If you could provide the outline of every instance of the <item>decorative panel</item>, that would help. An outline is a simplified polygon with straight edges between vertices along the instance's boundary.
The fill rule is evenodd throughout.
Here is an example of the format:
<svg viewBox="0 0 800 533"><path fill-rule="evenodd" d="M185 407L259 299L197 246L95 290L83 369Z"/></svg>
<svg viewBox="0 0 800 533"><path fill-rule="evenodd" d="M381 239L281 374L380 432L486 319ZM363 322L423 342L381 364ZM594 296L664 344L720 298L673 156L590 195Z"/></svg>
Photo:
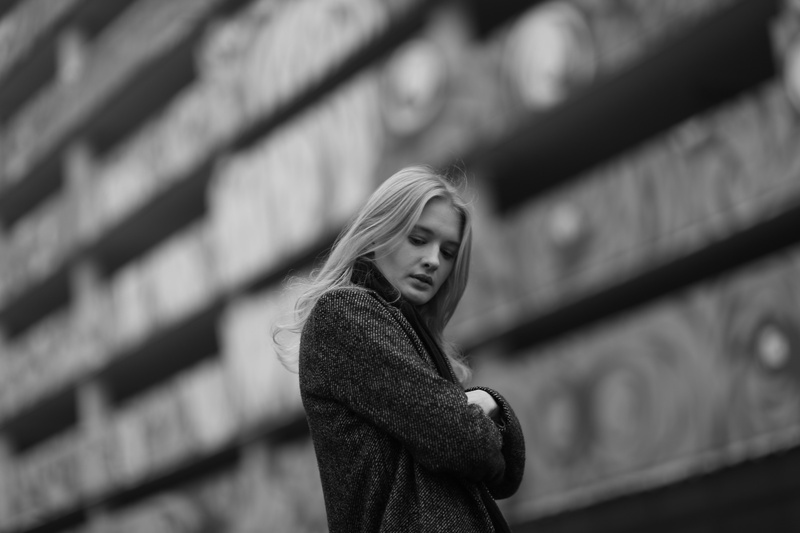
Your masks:
<svg viewBox="0 0 800 533"><path fill-rule="evenodd" d="M34 46L43 33L62 17L79 4L81 0L62 0L54 3L48 0L26 0L18 2L14 8L0 19L0 80L3 80Z"/></svg>
<svg viewBox="0 0 800 533"><path fill-rule="evenodd" d="M222 0L179 0L167 2L144 0L135 4L104 30L95 41L87 59L84 75L74 83L54 84L41 91L9 124L6 134L0 141L8 155L0 166L1 181L14 183L25 177L38 160L56 148L70 132L99 110L98 106L123 85L130 82L135 72L149 61L168 50L192 31L195 23Z"/></svg>
<svg viewBox="0 0 800 533"><path fill-rule="evenodd" d="M3 270L0 276L3 280L0 284L7 284L6 299L15 296L20 290L45 277L63 266L63 262L77 243L77 224L75 207L70 196L62 192L51 196L15 224L7 234L10 271ZM0 306L4 300L0 299Z"/></svg>
<svg viewBox="0 0 800 533"><path fill-rule="evenodd" d="M0 397L0 416L5 417L36 402L40 398L54 392L80 376L96 368L107 353L109 340L106 333L111 325L108 305L101 295L91 298L51 314L9 344L6 359L8 381Z"/></svg>
<svg viewBox="0 0 800 533"><path fill-rule="evenodd" d="M223 362L231 384L234 401L240 416L249 424L267 420L279 423L293 421L302 411L296 374L289 373L281 364L274 351L271 328L274 324L287 318L292 306L290 294L276 291L268 291L255 296L239 299L230 306L221 321L221 337ZM297 339L282 339L290 345Z"/></svg>
<svg viewBox="0 0 800 533"><path fill-rule="evenodd" d="M800 288L797 284L800 256L794 251L666 300L547 345L507 357L487 353L475 357L477 381L506 393L522 422L527 448L526 474L520 492L504 505L521 520L668 483L749 458L779 451L800 443L800 402L797 367L800 324Z"/></svg>
<svg viewBox="0 0 800 533"><path fill-rule="evenodd" d="M780 82L774 81L716 111L695 118L642 147L526 204L507 217L497 218L477 204L473 276L462 305L454 318L454 331L460 331L464 342L476 341L497 326L520 316L533 316L632 277L648 269L697 250L793 207L800 199L797 179L800 163L794 141L800 134L800 116L793 110Z"/></svg>
<svg viewBox="0 0 800 533"><path fill-rule="evenodd" d="M176 385L183 412L186 417L188 429L193 445L197 447L200 453L215 450L228 442L236 435L239 428L239 418L234 401L235 391L237 384L228 380L228 376L221 361L216 359L199 363L197 367L187 370L180 378Z"/></svg>
<svg viewBox="0 0 800 533"><path fill-rule="evenodd" d="M9 493L9 510L11 521L17 527L27 527L43 521L50 517L64 511L76 503L81 493L82 485L80 451L80 434L75 431L70 431L46 442L27 452L25 456L15 464L12 476L13 489Z"/></svg>
<svg viewBox="0 0 800 533"><path fill-rule="evenodd" d="M374 179L371 174L379 140L376 131L377 110L374 105L374 83L370 77L355 79L332 96L254 146L233 155L218 166L208 190L209 214L213 245L221 283L227 287L236 286L300 253L340 226L374 187Z"/></svg>

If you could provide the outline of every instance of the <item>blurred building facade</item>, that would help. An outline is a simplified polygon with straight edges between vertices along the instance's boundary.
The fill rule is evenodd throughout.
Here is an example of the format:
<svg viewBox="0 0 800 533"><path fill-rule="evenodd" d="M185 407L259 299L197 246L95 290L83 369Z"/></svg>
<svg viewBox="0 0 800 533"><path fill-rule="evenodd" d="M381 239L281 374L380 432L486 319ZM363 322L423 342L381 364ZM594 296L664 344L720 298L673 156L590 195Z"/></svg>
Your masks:
<svg viewBox="0 0 800 533"><path fill-rule="evenodd" d="M522 421L528 445L527 474L518 495L500 503L516 531L797 531L800 457L800 13L800 2L785 0L514 0L7 0L0 2L0 533L325 532L324 502L294 375L282 368L272 352L270 326L292 305L282 281L310 270L344 224L381 181L406 164L426 163L466 173L475 193L476 227L470 285L448 331L469 355L478 382L505 392Z"/></svg>

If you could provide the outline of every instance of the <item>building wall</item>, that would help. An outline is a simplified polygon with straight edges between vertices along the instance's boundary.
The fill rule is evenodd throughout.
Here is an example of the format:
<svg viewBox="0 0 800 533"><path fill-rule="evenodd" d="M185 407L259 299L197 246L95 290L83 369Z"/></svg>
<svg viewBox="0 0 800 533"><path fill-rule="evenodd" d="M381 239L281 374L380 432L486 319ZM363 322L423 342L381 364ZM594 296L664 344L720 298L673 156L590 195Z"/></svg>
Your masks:
<svg viewBox="0 0 800 533"><path fill-rule="evenodd" d="M466 350L475 369L475 381L505 392L522 421L528 447L526 477L518 494L501 504L515 526L673 483L798 446L800 434L798 249L794 229L798 213L800 16L795 2L579 0L499 6L482 0L438 2L355 0L24 0L0 6L0 532L326 531L324 503L294 374L287 372L273 356L269 326L287 313L293 295L281 290L287 274L306 274L352 214L383 179L407 164L453 165L467 174L475 192L476 228L470 286L447 332Z"/></svg>

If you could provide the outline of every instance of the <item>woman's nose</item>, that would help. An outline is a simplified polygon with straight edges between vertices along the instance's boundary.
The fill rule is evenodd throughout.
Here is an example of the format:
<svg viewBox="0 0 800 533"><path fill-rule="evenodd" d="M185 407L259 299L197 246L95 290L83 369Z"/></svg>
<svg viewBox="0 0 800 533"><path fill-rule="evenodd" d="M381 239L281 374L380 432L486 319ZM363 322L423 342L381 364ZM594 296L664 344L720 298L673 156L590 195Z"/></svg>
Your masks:
<svg viewBox="0 0 800 533"><path fill-rule="evenodd" d="M425 268L434 270L438 268L439 264L439 257L438 250L434 247L432 247L428 250L423 258L423 264Z"/></svg>

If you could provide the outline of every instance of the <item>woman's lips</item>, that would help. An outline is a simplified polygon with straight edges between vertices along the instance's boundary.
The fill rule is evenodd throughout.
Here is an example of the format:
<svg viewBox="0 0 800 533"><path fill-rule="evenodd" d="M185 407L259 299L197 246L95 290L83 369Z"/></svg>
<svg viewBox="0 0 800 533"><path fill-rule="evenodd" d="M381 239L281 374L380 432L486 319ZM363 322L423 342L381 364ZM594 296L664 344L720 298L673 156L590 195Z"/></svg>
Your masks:
<svg viewBox="0 0 800 533"><path fill-rule="evenodd" d="M433 286L433 280L430 276L422 274L411 275L412 278L417 280L428 285Z"/></svg>

